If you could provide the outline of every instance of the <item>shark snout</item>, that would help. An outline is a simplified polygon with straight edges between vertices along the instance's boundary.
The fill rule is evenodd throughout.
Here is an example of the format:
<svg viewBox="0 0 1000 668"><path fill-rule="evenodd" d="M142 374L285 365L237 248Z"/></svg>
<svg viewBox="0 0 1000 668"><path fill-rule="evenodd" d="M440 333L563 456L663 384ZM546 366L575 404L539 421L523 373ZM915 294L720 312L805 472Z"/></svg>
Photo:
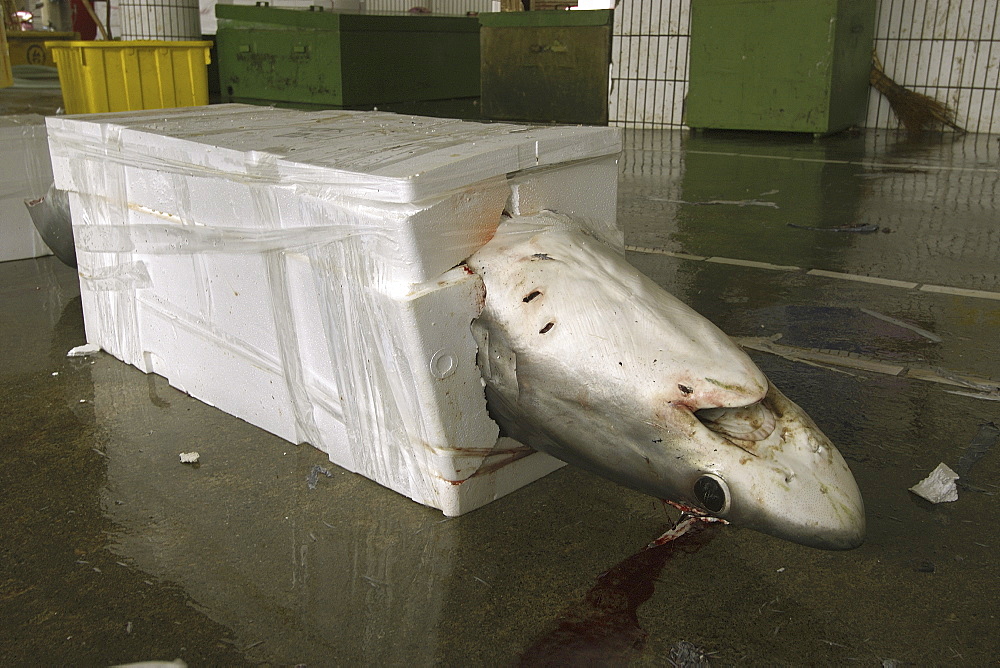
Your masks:
<svg viewBox="0 0 1000 668"><path fill-rule="evenodd" d="M764 501L755 507L760 511L747 518L746 525L768 534L815 548L835 550L849 549L859 546L864 540L866 527L863 500L854 478L839 452L831 447L826 461L809 471L783 467L784 479L768 490L755 489L759 497Z"/></svg>
<svg viewBox="0 0 1000 668"><path fill-rule="evenodd" d="M736 464L718 472L719 484L730 497L723 516L734 523L801 544L822 549L849 549L862 544L865 533L865 517L863 501L855 479L841 454L801 408L786 398L772 385L763 401L750 406L700 412L699 419L740 454ZM715 491L709 483L702 483L702 490ZM702 506L707 506L705 500L698 498Z"/></svg>

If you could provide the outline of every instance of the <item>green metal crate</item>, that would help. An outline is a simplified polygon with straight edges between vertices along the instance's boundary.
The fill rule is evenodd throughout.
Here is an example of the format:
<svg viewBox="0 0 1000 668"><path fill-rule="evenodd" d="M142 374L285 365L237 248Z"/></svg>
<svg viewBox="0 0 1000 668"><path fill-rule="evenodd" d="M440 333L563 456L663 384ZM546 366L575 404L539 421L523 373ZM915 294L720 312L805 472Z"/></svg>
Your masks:
<svg viewBox="0 0 1000 668"><path fill-rule="evenodd" d="M482 114L490 119L606 125L608 121L608 84L611 42L612 10L580 11L553 11L512 12L480 14L482 50Z"/></svg>
<svg viewBox="0 0 1000 668"><path fill-rule="evenodd" d="M342 108L479 97L479 26L476 18L456 17L367 15L218 4L215 11L218 19L217 42L221 94L224 101L280 104L287 106Z"/></svg>
<svg viewBox="0 0 1000 668"><path fill-rule="evenodd" d="M691 3L691 31L689 87L686 108L686 123L693 128L788 131L828 134L864 122L867 106L875 14L875 0L699 0Z"/></svg>

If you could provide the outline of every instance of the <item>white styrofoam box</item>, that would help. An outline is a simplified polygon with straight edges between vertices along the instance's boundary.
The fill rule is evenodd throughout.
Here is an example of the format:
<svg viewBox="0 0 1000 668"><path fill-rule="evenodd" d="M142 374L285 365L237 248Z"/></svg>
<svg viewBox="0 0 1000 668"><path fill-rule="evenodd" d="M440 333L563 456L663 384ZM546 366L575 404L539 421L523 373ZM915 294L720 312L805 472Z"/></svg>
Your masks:
<svg viewBox="0 0 1000 668"><path fill-rule="evenodd" d="M470 324L483 307L484 285L461 263L492 237L505 209L514 214L550 209L576 216L597 235L620 249L623 240L614 220L619 132L605 128L526 127L360 112L304 112L231 105L204 108L50 118L47 124L56 186L69 191L88 341L146 372L164 375L177 388L295 443L308 442L325 451L335 463L453 516L474 509L557 468L561 463L503 436L488 415Z"/></svg>
<svg viewBox="0 0 1000 668"><path fill-rule="evenodd" d="M615 155L591 160L580 161L571 165L540 169L513 175L509 179L512 195L507 209L511 214L521 216L533 215L545 210L554 211L572 217L583 227L624 255L624 235L616 220L618 163Z"/></svg>
<svg viewBox="0 0 1000 668"><path fill-rule="evenodd" d="M38 115L0 116L0 261L14 260L38 257L51 253L36 231L25 205L25 200L43 196L52 182L52 171L50 165L44 118Z"/></svg>

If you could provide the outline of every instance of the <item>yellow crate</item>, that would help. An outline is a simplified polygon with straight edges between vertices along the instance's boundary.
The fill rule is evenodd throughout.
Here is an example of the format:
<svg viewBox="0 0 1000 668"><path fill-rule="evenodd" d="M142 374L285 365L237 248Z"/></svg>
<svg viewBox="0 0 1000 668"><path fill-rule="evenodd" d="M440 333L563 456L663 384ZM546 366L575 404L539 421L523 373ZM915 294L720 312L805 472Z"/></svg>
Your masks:
<svg viewBox="0 0 1000 668"><path fill-rule="evenodd" d="M57 68L67 114L112 112L206 105L208 101L207 69L211 41L170 41L138 40L134 41L60 41L46 42Z"/></svg>
<svg viewBox="0 0 1000 668"><path fill-rule="evenodd" d="M13 81L10 59L6 37L6 32L2 22L0 22L0 88L11 86Z"/></svg>
<svg viewBox="0 0 1000 668"><path fill-rule="evenodd" d="M31 65L55 66L50 54L44 45L45 41L58 41L80 40L79 32L32 31L11 32L7 35L11 64L16 65L26 64Z"/></svg>

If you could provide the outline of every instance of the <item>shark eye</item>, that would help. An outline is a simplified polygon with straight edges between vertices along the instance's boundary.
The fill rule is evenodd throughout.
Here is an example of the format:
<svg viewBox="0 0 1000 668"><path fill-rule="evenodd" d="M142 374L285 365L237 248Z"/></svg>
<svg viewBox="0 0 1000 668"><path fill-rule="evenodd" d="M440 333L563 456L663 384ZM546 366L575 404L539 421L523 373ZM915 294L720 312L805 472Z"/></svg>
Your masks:
<svg viewBox="0 0 1000 668"><path fill-rule="evenodd" d="M724 480L715 475L705 474L700 477L694 484L694 493L699 502L704 508L713 513L721 513L728 509L729 505L729 496L728 487Z"/></svg>

